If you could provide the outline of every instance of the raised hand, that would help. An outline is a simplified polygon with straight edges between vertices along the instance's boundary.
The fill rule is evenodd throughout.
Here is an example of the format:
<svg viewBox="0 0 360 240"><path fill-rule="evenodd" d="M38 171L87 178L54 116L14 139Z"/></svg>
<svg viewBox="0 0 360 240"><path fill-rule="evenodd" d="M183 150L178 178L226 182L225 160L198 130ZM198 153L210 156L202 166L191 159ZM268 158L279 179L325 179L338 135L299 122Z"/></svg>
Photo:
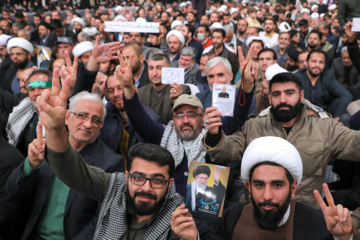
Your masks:
<svg viewBox="0 0 360 240"><path fill-rule="evenodd" d="M337 236L342 240L347 240L351 238L352 234L352 224L350 214L348 209L339 204L339 205L335 206L335 204L327 184L323 184L323 189L328 205L324 202L320 194L317 190L314 190L314 195L323 213L327 227L328 231L333 235Z"/></svg>
<svg viewBox="0 0 360 240"><path fill-rule="evenodd" d="M73 92L75 85L77 77L78 59L75 55L73 64L72 65L71 60L68 52L65 52L66 67L64 66L60 69L60 73L61 81L64 81L67 76L70 76L70 85L69 90L70 88L69 95L71 96Z"/></svg>
<svg viewBox="0 0 360 240"><path fill-rule="evenodd" d="M183 89L182 89L181 85L175 82L174 83L169 86L171 86L170 93L170 98L173 102L174 101L183 93Z"/></svg>
<svg viewBox="0 0 360 240"><path fill-rule="evenodd" d="M96 77L95 82L93 85L92 89L92 93L96 93L100 95L100 97L103 97L105 90L105 84L108 77L108 76L100 72L98 72Z"/></svg>
<svg viewBox="0 0 360 240"><path fill-rule="evenodd" d="M42 125L40 121L37 124L37 138L33 140L33 142L29 144L28 149L28 157L30 165L32 168L36 168L40 166L44 159L45 139L43 139L43 136Z"/></svg>
<svg viewBox="0 0 360 240"><path fill-rule="evenodd" d="M62 89L60 89L59 73L59 69L55 68L53 71L52 84L52 88L43 90L41 94L37 99L37 104L42 124L44 125L46 132L46 142L48 147L55 151L64 151L68 143L67 134L65 127L65 119L67 107L67 101L69 92L70 82L70 76L67 76L62 82Z"/></svg>
<svg viewBox="0 0 360 240"><path fill-rule="evenodd" d="M348 22L344 25L344 29L345 33L346 34L348 38L348 42L354 42L355 40L355 32L354 32L351 30L353 25L353 23L349 21L350 22Z"/></svg>
<svg viewBox="0 0 360 240"><path fill-rule="evenodd" d="M240 69L240 73L243 78L243 71L244 73L244 79L241 79L245 92L249 93L252 91L254 84L256 78L257 78L259 64L252 60L251 61L251 56L254 48L251 46L247 55L246 59L244 58L242 50L240 46L238 46L238 50Z"/></svg>
<svg viewBox="0 0 360 240"><path fill-rule="evenodd" d="M188 209L185 208L185 204L183 204L176 208L176 209L172 214L171 222L170 222L172 230L179 236L183 239L186 240L196 240L198 235L195 222L190 213Z"/></svg>
<svg viewBox="0 0 360 240"><path fill-rule="evenodd" d="M209 133L213 135L214 135L218 134L219 130L219 128L222 124L221 119L220 117L221 113L219 110L218 112L216 107L210 107L205 110L205 126Z"/></svg>
<svg viewBox="0 0 360 240"><path fill-rule="evenodd" d="M105 44L100 44L100 36L97 36L96 39L94 47L92 52L92 56L96 61L98 63L102 63L107 62L113 59L117 59L116 53L124 48L124 44L122 44L119 42L113 42Z"/></svg>
<svg viewBox="0 0 360 240"><path fill-rule="evenodd" d="M130 99L132 98L136 90L135 86L133 82L132 65L132 63L134 56L133 54L130 54L128 64L126 64L120 52L118 52L118 58L120 62L120 66L117 66L115 72L115 76L123 87L124 88L124 92L125 98Z"/></svg>

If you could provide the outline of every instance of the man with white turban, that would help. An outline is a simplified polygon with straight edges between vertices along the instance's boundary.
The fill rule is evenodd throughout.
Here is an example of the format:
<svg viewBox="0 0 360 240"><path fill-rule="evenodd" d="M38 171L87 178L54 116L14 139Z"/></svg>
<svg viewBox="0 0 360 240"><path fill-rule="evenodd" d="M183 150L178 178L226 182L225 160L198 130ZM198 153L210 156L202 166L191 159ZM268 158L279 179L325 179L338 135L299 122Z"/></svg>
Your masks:
<svg viewBox="0 0 360 240"><path fill-rule="evenodd" d="M296 201L307 204L311 206L318 207L315 200L312 195L313 189L321 190L321 186L324 180L327 166L332 158L345 160L360 161L359 157L360 145L360 132L351 130L332 118L321 118L314 114L309 113L302 102L304 99L304 92L301 81L298 77L291 73L282 73L274 75L269 84L269 100L271 107L267 114L248 120L240 130L231 135L227 136L219 131L220 113L207 111L205 118L210 123L206 125L208 132L203 140L203 144L206 148L212 160L235 161L242 159L244 151L251 142L256 138L264 136L276 136L284 138L294 145L300 153L304 166L303 179L297 190Z"/></svg>
<svg viewBox="0 0 360 240"><path fill-rule="evenodd" d="M8 40L6 46L11 60L10 64L7 60L7 64L3 63L1 68L0 73L1 78L0 85L4 90L9 91L14 94L20 93L20 87L19 80L17 77L17 73L19 70L22 71L35 65L31 60L34 49L33 45L28 41L22 38L13 38Z"/></svg>
<svg viewBox="0 0 360 240"><path fill-rule="evenodd" d="M169 57L171 61L172 62L180 59L180 52L182 48L185 44L185 39L182 33L178 30L172 30L167 34L166 39L166 41L169 46L169 50L170 52Z"/></svg>
<svg viewBox="0 0 360 240"><path fill-rule="evenodd" d="M203 239L292 239L296 240L317 239L335 239L332 237L340 237L340 239L352 239L353 228L351 226L351 220L348 209L344 209L341 205L335 206L328 188L324 187L329 206L324 203L317 191L315 195L323 211L318 210L300 203L292 201L295 195L297 187L301 181L303 173L303 167L300 155L296 148L289 142L279 137L268 136L258 138L252 141L245 150L242 161L241 175L251 197L252 203L235 205L225 211L221 222L215 232L211 232ZM194 226L189 227L185 225L193 220L187 216L188 211L183 204L173 213L171 224L173 231L184 239L191 239L190 236L196 236L197 232ZM345 217L337 222L332 219ZM357 239L358 232L354 232L354 239ZM185 228L192 231L184 231Z"/></svg>

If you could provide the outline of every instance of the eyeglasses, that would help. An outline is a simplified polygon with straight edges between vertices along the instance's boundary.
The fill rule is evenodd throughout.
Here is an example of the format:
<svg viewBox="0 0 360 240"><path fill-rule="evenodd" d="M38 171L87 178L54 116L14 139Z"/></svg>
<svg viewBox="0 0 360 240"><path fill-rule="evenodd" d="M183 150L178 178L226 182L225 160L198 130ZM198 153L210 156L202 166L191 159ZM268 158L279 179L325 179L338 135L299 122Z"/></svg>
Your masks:
<svg viewBox="0 0 360 240"><path fill-rule="evenodd" d="M172 116L177 119L183 119L185 116L190 119L194 119L198 116L203 116L203 114L191 113L183 114L185 113L182 113Z"/></svg>
<svg viewBox="0 0 360 240"><path fill-rule="evenodd" d="M83 121L88 121L90 118L87 113L80 113L70 112L75 115L78 120ZM92 125L95 127L99 127L103 122L103 120L98 117L92 117L91 120Z"/></svg>
<svg viewBox="0 0 360 240"><path fill-rule="evenodd" d="M130 174L129 172L130 179L132 183L139 186L143 186L146 182L147 181L149 181L152 188L164 188L166 184L170 179L166 180L161 178L147 178L143 176L136 174Z"/></svg>
<svg viewBox="0 0 360 240"><path fill-rule="evenodd" d="M25 54L24 52L17 52L15 53L11 53L9 54L11 57L15 55L17 56L21 56Z"/></svg>

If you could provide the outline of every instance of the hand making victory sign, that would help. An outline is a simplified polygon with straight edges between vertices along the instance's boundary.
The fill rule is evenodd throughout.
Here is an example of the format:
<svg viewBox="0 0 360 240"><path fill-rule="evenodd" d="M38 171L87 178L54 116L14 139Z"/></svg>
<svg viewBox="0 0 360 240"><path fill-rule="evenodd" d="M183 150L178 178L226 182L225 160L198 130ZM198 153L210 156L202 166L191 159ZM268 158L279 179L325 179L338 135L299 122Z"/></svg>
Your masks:
<svg viewBox="0 0 360 240"><path fill-rule="evenodd" d="M68 97L71 78L68 75L62 82L62 88L60 88L59 69L55 68L53 71L52 84L51 90L47 89L43 90L42 94L37 99L37 104L39 107L39 112L42 124L43 124L46 130L46 142L47 146L54 150L59 152L64 151L68 143L67 133L65 127L65 119L67 107L67 101Z"/></svg>
<svg viewBox="0 0 360 240"><path fill-rule="evenodd" d="M342 240L349 240L352 235L352 223L350 215L349 210L341 205L335 205L335 204L327 184L323 184L323 188L326 199L328 207L317 190L314 190L314 195L323 213L327 227L328 231L333 235L334 235Z"/></svg>

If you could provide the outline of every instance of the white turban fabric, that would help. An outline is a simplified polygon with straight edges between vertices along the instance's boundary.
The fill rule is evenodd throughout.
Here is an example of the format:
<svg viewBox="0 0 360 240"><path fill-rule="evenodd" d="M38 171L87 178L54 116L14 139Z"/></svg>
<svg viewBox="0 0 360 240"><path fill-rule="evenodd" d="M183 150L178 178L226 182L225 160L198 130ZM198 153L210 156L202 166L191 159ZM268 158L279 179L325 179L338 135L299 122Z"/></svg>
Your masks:
<svg viewBox="0 0 360 240"><path fill-rule="evenodd" d="M96 27L85 27L87 28L83 28L82 31L88 35L91 36L96 35L98 32Z"/></svg>
<svg viewBox="0 0 360 240"><path fill-rule="evenodd" d="M166 38L166 42L168 43L168 39L169 37L174 35L174 36L178 37L178 38L183 45L185 45L185 39L181 32L178 30L172 30L167 34Z"/></svg>
<svg viewBox="0 0 360 240"><path fill-rule="evenodd" d="M329 6L328 9L330 11L331 11L336 9L336 4L333 4Z"/></svg>
<svg viewBox="0 0 360 240"><path fill-rule="evenodd" d="M254 140L249 144L245 151L243 155L241 166L241 176L244 182L250 182L250 170L257 164L264 162L272 162L277 164L285 168L297 182L297 185L299 185L301 181L303 172L303 166L301 158L296 148L292 144L280 137L267 136L265 137L261 137Z"/></svg>
<svg viewBox="0 0 360 240"><path fill-rule="evenodd" d="M276 63L273 64L269 66L268 67L265 72L265 76L268 82L270 82L273 77L277 74L279 73L283 73L288 72L287 70L283 68L279 65Z"/></svg>
<svg viewBox="0 0 360 240"><path fill-rule="evenodd" d="M147 20L145 18L139 17L138 17L135 22L137 23L144 24L142 23L147 23Z"/></svg>
<svg viewBox="0 0 360 240"><path fill-rule="evenodd" d="M290 25L286 22L281 22L279 26L280 33L281 32L289 32L291 29Z"/></svg>
<svg viewBox="0 0 360 240"><path fill-rule="evenodd" d="M314 9L318 8L318 5L314 4L316 5L314 5L311 7L311 11L314 11Z"/></svg>
<svg viewBox="0 0 360 240"><path fill-rule="evenodd" d="M231 8L230 11L230 15L234 14L235 12L239 12L237 8Z"/></svg>
<svg viewBox="0 0 360 240"><path fill-rule="evenodd" d="M22 38L11 38L7 43L7 49L10 54L10 52L11 48L15 47L19 47L32 54L34 50L34 48L32 44L27 40Z"/></svg>
<svg viewBox="0 0 360 240"><path fill-rule="evenodd" d="M252 42L256 40L258 41L262 41L265 48L266 45L264 39L260 37L256 36L252 36L250 37L246 40L246 46L249 47Z"/></svg>
<svg viewBox="0 0 360 240"><path fill-rule="evenodd" d="M306 8L303 8L300 13L302 14L306 12L306 13L310 14L310 10Z"/></svg>
<svg viewBox="0 0 360 240"><path fill-rule="evenodd" d="M219 22L214 22L211 26L210 28L211 30L216 29L224 29L223 25Z"/></svg>
<svg viewBox="0 0 360 240"><path fill-rule="evenodd" d="M311 19L319 18L319 14L317 12L313 12L315 13L312 13L310 17L311 17Z"/></svg>
<svg viewBox="0 0 360 240"><path fill-rule="evenodd" d="M176 20L172 22L171 25L171 29L173 29L178 26L183 26L183 24L180 20Z"/></svg>
<svg viewBox="0 0 360 240"><path fill-rule="evenodd" d="M7 41L12 37L10 35L2 34L0 36L0 46L5 46L7 45Z"/></svg>
<svg viewBox="0 0 360 240"><path fill-rule="evenodd" d="M185 7L186 7L186 3L184 2L183 1L180 5L180 8Z"/></svg>
<svg viewBox="0 0 360 240"><path fill-rule="evenodd" d="M83 19L79 18L80 17L76 17L71 20L71 25L72 25L76 22L77 22L83 26L84 28L86 25L86 24Z"/></svg>
<svg viewBox="0 0 360 240"><path fill-rule="evenodd" d="M125 22L126 20L124 16L120 14L118 15L114 18L115 23L116 22L120 20Z"/></svg>
<svg viewBox="0 0 360 240"><path fill-rule="evenodd" d="M73 55L79 57L85 53L91 51L92 51L94 46L92 42L88 41L83 41L85 42L82 42L78 44L74 47L72 53L73 51Z"/></svg>

